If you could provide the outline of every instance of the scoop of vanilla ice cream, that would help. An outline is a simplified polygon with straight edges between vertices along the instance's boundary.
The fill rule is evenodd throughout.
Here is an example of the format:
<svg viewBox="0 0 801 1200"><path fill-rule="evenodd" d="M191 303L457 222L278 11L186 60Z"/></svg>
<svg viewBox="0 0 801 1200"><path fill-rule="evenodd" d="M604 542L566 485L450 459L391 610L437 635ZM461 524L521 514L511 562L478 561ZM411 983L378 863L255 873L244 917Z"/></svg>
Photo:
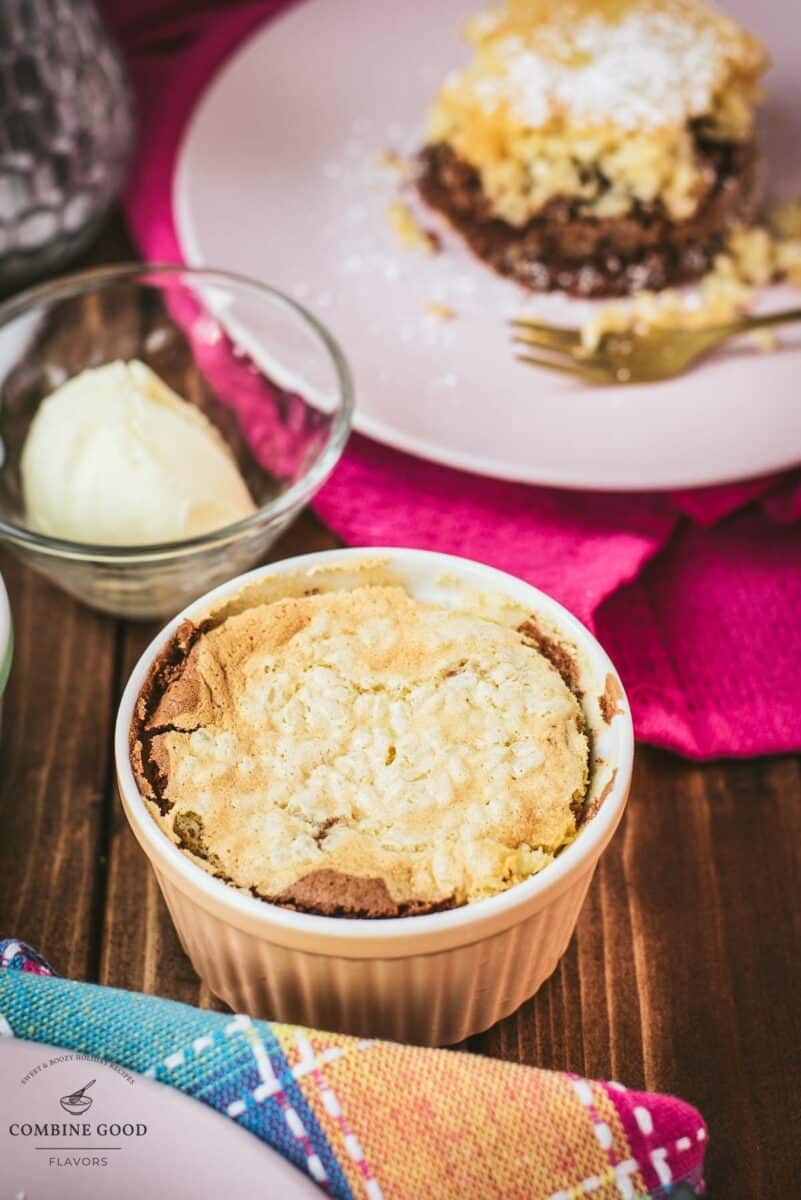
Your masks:
<svg viewBox="0 0 801 1200"><path fill-rule="evenodd" d="M230 524L256 511L253 501L222 436L198 408L179 397L145 363L119 361L84 371L57 389L42 402L31 425L21 456L22 488L29 522L40 532L60 538L99 545L138 545L181 540Z"/></svg>

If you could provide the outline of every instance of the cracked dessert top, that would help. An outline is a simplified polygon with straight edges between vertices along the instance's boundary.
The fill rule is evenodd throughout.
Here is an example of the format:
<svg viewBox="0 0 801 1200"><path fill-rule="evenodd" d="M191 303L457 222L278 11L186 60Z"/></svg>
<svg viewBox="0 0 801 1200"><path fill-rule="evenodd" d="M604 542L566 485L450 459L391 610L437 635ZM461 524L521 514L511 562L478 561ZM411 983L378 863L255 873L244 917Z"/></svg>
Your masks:
<svg viewBox="0 0 801 1200"><path fill-rule="evenodd" d="M472 64L445 80L429 119L428 142L450 144L459 157L481 171L484 190L493 201L495 216L520 225L556 195L584 196L591 211L601 205L599 216L620 215L635 200L646 204L659 198L676 220L692 215L710 184L696 161L691 125L711 139L745 141L751 136L758 80L768 61L763 46L730 18L697 0L509 0L474 17L465 32L476 51ZM598 175L610 186L598 187Z"/></svg>
<svg viewBox="0 0 801 1200"><path fill-rule="evenodd" d="M166 832L210 871L265 898L316 912L373 916L403 915L468 902L504 889L543 868L574 836L587 786L589 750L579 703L553 664L532 642L532 628L516 630L488 617L420 602L399 586L364 586L255 604L209 628L184 623L143 689L132 739L132 760L141 789Z"/></svg>

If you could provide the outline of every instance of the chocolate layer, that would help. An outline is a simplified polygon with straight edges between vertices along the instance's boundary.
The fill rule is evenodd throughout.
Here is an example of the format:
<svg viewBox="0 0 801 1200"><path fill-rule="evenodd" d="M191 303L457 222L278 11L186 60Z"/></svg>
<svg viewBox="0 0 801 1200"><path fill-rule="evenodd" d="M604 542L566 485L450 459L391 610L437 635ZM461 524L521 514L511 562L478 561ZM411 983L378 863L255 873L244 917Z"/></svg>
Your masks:
<svg viewBox="0 0 801 1200"><path fill-rule="evenodd" d="M453 907L453 900L437 904L414 900L400 903L393 899L383 879L349 875L343 872L325 868L307 873L277 896L262 898L296 910L329 916L373 919L420 915Z"/></svg>
<svg viewBox="0 0 801 1200"><path fill-rule="evenodd" d="M660 204L635 204L627 215L601 218L582 212L580 199L565 196L553 198L538 215L519 228L494 217L477 171L444 143L428 146L420 156L419 190L428 205L444 214L480 258L499 272L536 291L561 290L580 297L620 296L644 289L656 290L698 279L709 267L732 223L751 217L757 191L757 156L754 141L740 144L710 141L696 134L698 156L713 180L694 217L679 221L672 220Z"/></svg>

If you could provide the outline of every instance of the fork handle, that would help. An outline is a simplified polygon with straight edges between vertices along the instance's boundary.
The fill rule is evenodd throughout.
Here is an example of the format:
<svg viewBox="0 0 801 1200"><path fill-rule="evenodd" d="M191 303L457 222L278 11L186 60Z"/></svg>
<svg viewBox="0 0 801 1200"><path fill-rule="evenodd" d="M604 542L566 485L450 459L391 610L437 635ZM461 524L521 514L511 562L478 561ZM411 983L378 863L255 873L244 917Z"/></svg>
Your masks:
<svg viewBox="0 0 801 1200"><path fill-rule="evenodd" d="M761 328L767 328L801 321L801 308L796 308L776 312L744 317L720 328L728 330L730 335L748 332Z"/></svg>

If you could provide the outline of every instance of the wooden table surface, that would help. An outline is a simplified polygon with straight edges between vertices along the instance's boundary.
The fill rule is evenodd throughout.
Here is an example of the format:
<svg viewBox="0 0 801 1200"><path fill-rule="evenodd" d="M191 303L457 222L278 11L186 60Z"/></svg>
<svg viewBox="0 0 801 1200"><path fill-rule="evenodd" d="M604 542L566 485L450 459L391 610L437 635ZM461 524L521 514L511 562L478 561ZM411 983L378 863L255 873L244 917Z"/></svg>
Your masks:
<svg viewBox="0 0 801 1200"><path fill-rule="evenodd" d="M707 1181L711 1200L789 1200L801 1192L801 763L792 757L696 765L640 744L631 799L623 825L602 859L569 949L551 979L517 1013L467 1045L481 1054L622 1081L632 1087L674 1092L700 1107L710 1126ZM3 552L0 566L10 593L16 637L15 657L4 707L0 759L0 934L23 938L39 949L61 974L214 1007L219 1004L198 979L177 940L148 864L130 833L114 790L111 732L117 703L129 670L157 627L118 622L85 609ZM306 512L273 550L276 558L337 545L337 539ZM127 244L114 225L93 258L125 258Z"/></svg>

